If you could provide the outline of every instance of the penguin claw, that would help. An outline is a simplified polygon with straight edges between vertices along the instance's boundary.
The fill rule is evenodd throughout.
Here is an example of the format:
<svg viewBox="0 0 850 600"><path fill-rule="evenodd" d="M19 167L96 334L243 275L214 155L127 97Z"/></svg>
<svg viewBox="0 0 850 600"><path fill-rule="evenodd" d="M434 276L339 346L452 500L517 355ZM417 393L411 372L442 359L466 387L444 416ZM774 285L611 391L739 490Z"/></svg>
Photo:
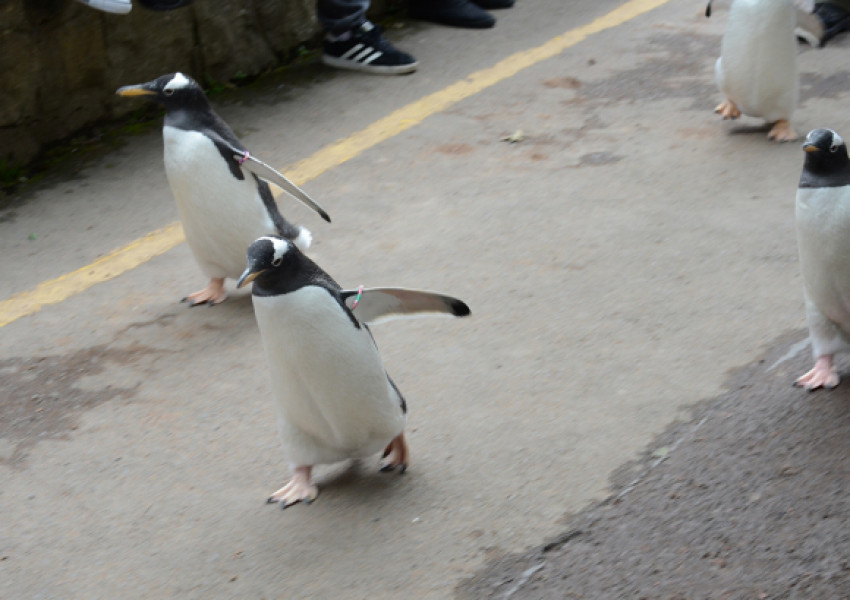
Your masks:
<svg viewBox="0 0 850 600"><path fill-rule="evenodd" d="M311 467L298 467L289 482L281 488L275 492L267 499L267 503L271 504L280 502L282 510L299 503L310 504L316 499L318 493L318 488L310 483L310 477Z"/></svg>
<svg viewBox="0 0 850 600"><path fill-rule="evenodd" d="M724 120L735 120L741 116L741 112L731 100L726 99L721 104L716 107L714 112L720 114Z"/></svg>
<svg viewBox="0 0 850 600"><path fill-rule="evenodd" d="M224 289L224 278L212 278L207 287L191 294L181 299L181 302L187 302L190 308L205 304L212 306L222 303L227 298L227 294Z"/></svg>
<svg viewBox="0 0 850 600"><path fill-rule="evenodd" d="M406 473L407 469L407 464L393 464L389 463L381 466L379 470L381 472L387 473L395 471L398 466L398 473L401 475Z"/></svg>
<svg viewBox="0 0 850 600"><path fill-rule="evenodd" d="M792 128L788 120L779 120L774 125L768 134L768 139L779 142L795 141L798 137Z"/></svg>
<svg viewBox="0 0 850 600"><path fill-rule="evenodd" d="M380 472L389 472L394 471L398 466L400 475L406 472L409 455L409 450L402 432L391 441L385 449L382 458L389 458L380 468Z"/></svg>
<svg viewBox="0 0 850 600"><path fill-rule="evenodd" d="M824 356L818 358L815 363L814 367L795 381L794 385L805 389L810 392L820 388L831 389L836 387L840 381L840 377L832 362L832 356Z"/></svg>

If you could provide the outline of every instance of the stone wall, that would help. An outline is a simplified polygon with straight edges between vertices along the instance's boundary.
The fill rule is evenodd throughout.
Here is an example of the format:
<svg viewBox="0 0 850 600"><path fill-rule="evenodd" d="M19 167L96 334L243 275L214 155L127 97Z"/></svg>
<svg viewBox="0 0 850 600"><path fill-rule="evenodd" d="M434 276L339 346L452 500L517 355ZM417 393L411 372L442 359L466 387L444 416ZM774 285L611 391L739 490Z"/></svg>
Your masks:
<svg viewBox="0 0 850 600"><path fill-rule="evenodd" d="M315 14L315 0L197 0L187 7L165 12L150 11L136 4L128 15L113 15L92 9L72 0L0 0L0 166L28 163L49 143L62 139L95 122L119 117L139 107L115 97L113 92L122 85L144 82L168 72L183 71L202 81L223 82L239 76L256 74L288 57L299 44L321 33Z"/></svg>

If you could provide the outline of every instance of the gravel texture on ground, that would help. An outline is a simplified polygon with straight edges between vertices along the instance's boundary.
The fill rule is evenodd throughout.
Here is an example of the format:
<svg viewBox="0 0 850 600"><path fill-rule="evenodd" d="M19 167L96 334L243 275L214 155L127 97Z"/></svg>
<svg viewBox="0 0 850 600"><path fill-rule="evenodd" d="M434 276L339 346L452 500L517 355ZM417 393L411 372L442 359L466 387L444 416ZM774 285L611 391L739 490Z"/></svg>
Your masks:
<svg viewBox="0 0 850 600"><path fill-rule="evenodd" d="M565 518L565 531L526 553L500 558L457 588L459 598L563 599L584 598L680 599L850 599L850 452L850 375L845 365L843 382L836 390L809 392L791 386L795 377L810 368L810 348L800 348L806 334L798 332L781 337L763 358L730 374L724 395L694 405L691 419L672 425L648 447L641 459L620 469L612 479L612 494L604 501Z"/></svg>

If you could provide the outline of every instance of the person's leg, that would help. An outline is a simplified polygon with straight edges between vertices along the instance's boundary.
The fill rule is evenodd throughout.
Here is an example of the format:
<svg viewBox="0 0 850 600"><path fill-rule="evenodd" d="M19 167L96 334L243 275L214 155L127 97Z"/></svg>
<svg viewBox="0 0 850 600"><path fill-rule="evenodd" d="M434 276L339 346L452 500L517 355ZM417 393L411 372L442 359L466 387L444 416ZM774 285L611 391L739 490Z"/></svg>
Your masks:
<svg viewBox="0 0 850 600"><path fill-rule="evenodd" d="M816 0L816 4L814 14L819 19L823 26L823 33L820 37L820 44L822 45L839 33L850 30L850 0Z"/></svg>
<svg viewBox="0 0 850 600"><path fill-rule="evenodd" d="M317 17L324 30L333 34L341 34L361 26L366 20L366 13L370 5L370 0L317 0Z"/></svg>
<svg viewBox="0 0 850 600"><path fill-rule="evenodd" d="M383 38L381 30L366 18L366 13L369 7L369 0L317 0L317 16L326 33L323 43L323 52L322 61L329 66L378 74L405 74L415 70L419 63L411 56L398 50Z"/></svg>
<svg viewBox="0 0 850 600"><path fill-rule="evenodd" d="M489 28L495 25L496 20L479 5L469 0L409 0L408 13L412 18L429 21L445 25L467 28Z"/></svg>
<svg viewBox="0 0 850 600"><path fill-rule="evenodd" d="M823 4L830 4L838 7L843 9L850 14L850 0L816 0L815 3L816 5Z"/></svg>
<svg viewBox="0 0 850 600"><path fill-rule="evenodd" d="M472 0L475 4L484 9L490 10L495 9L503 9L512 7L515 3L514 0Z"/></svg>

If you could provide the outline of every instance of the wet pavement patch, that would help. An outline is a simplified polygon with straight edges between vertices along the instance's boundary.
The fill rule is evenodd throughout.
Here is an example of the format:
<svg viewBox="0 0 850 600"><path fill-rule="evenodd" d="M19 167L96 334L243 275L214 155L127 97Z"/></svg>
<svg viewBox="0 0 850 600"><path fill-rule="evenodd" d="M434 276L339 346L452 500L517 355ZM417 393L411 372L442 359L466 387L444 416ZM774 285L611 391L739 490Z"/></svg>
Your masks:
<svg viewBox="0 0 850 600"><path fill-rule="evenodd" d="M673 425L647 448L641 460L620 469L612 479L612 494L604 501L565 518L565 531L526 553L500 558L457 588L459 598L561 599L566 598L643 598L657 600L709 598L795 599L850 598L850 373L836 390L808 393L791 385L795 376L810 368L810 351L798 351L789 359L787 350L806 336L804 332L784 336L765 357L732 373L727 383L728 393L696 405L689 421Z"/></svg>
<svg viewBox="0 0 850 600"><path fill-rule="evenodd" d="M605 78L594 81L585 81L577 91L577 98L613 102L655 101L676 98L694 98L691 110L712 110L718 93L712 77L705 78L706 64L712 65L720 49L720 38L716 36L671 33L654 35L641 50L651 55L634 68L617 71Z"/></svg>
<svg viewBox="0 0 850 600"><path fill-rule="evenodd" d="M803 102L811 98L822 98L837 99L850 91L850 71L843 71L825 76L813 73L802 73L800 79L800 100Z"/></svg>
<svg viewBox="0 0 850 600"><path fill-rule="evenodd" d="M81 413L108 401L132 398L137 393L138 384L131 387L118 387L107 385L100 389L85 389L79 385L85 378L102 374L111 365L126 365L137 361L140 356L158 351L136 344L123 348L115 348L103 344L65 354L37 357L17 357L0 360L0 396L4 400L0 404L0 439L8 442L11 448L11 455L0 456L0 464L16 467L24 466L28 450L44 439L64 439L76 428Z"/></svg>
<svg viewBox="0 0 850 600"><path fill-rule="evenodd" d="M601 152L589 153L581 156L579 160L579 165L597 166L615 163L620 161L624 157L605 151Z"/></svg>

